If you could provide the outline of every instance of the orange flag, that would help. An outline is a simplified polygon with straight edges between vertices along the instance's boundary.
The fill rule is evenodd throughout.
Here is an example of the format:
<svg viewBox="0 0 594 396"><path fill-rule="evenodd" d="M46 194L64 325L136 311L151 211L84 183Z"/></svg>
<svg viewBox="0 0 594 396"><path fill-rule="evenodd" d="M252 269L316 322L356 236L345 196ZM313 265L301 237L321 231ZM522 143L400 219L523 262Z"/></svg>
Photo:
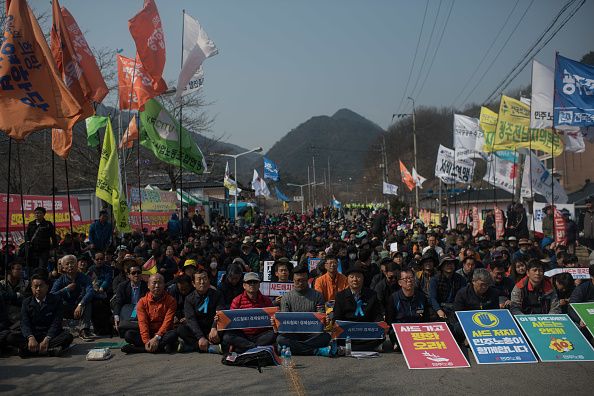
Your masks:
<svg viewBox="0 0 594 396"><path fill-rule="evenodd" d="M403 163L399 160L401 175L401 179L411 192L414 188L416 183L415 182L412 176Z"/></svg>
<svg viewBox="0 0 594 396"><path fill-rule="evenodd" d="M138 140L139 136L139 133L137 125L136 116L134 115L130 121L127 129L123 136L119 146L120 149L126 148L131 149L134 143L134 140Z"/></svg>
<svg viewBox="0 0 594 396"><path fill-rule="evenodd" d="M163 92L154 91L151 79L146 72L141 62L118 54L118 65L119 95L120 110L143 110L145 103L150 99L161 94Z"/></svg>
<svg viewBox="0 0 594 396"><path fill-rule="evenodd" d="M142 10L129 20L129 30L135 42L137 51L137 57L142 64L147 75L151 78L153 89L160 94L166 90L167 86L162 76L166 60L166 55L164 34L160 17L154 0L145 0L144 5Z"/></svg>
<svg viewBox="0 0 594 396"><path fill-rule="evenodd" d="M61 12L63 19L63 23L70 35L70 40L72 45L73 53L78 61L78 64L86 80L89 91L85 91L85 96L89 102L93 102L100 103L105 98L109 91L93 54L82 32L70 12L65 7L61 7Z"/></svg>
<svg viewBox="0 0 594 396"><path fill-rule="evenodd" d="M53 128L52 131L52 150L59 156L64 159L67 159L72 145L72 130L65 131L61 129L57 129Z"/></svg>
<svg viewBox="0 0 594 396"><path fill-rule="evenodd" d="M34 15L25 0L12 0L6 20L11 21L7 24L0 50L0 130L3 130L14 139L21 140L34 131L51 127L66 129L72 128L82 110L80 106L62 81L42 32Z"/></svg>

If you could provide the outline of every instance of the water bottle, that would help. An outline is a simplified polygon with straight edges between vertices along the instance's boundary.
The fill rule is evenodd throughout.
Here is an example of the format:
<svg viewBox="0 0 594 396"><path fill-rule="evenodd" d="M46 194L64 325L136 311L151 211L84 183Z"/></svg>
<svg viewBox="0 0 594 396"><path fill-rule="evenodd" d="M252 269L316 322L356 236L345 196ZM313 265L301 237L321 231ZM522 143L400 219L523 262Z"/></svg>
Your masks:
<svg viewBox="0 0 594 396"><path fill-rule="evenodd" d="M347 336L345 343L345 356L351 356L352 349L351 340L350 336Z"/></svg>
<svg viewBox="0 0 594 396"><path fill-rule="evenodd" d="M281 360L281 364L284 368L285 367L287 366L286 351L286 347L282 345L280 353Z"/></svg>
<svg viewBox="0 0 594 396"><path fill-rule="evenodd" d="M285 353L285 357L286 365L289 369L290 368L292 367L292 354L290 349L291 348L287 346Z"/></svg>

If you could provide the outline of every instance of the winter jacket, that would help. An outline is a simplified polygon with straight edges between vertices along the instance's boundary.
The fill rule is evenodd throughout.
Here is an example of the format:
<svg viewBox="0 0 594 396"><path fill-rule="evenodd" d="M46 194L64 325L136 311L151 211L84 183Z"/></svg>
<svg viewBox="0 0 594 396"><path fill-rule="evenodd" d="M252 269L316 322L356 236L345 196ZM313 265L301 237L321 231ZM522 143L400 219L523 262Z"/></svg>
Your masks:
<svg viewBox="0 0 594 396"><path fill-rule="evenodd" d="M150 339L156 335L162 336L168 331L173 329L174 318L176 309L176 300L166 292L165 292L157 301L150 292L138 301L137 308L137 315L140 332L143 343L146 344Z"/></svg>
<svg viewBox="0 0 594 396"><path fill-rule="evenodd" d="M511 295L511 312L513 315L524 314L560 314L561 310L559 300L551 282L549 279L544 278L540 286L536 288L533 287L527 276L516 283Z"/></svg>

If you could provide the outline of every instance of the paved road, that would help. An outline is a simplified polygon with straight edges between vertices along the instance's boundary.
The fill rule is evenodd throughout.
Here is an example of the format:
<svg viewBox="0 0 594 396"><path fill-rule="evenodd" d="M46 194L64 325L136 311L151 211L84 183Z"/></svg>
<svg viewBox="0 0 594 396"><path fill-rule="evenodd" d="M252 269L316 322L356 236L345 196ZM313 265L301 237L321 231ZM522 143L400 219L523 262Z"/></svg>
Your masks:
<svg viewBox="0 0 594 396"><path fill-rule="evenodd" d="M21 359L17 357L0 358L0 393L25 395L44 394L119 394L123 395L150 394L168 394L186 392L190 394L305 394L312 395L331 394L352 395L372 394L443 395L521 394L530 395L591 395L594 388L594 362L580 363L553 363L494 365L477 366L471 358L472 367L466 369L408 370L402 354L387 353L376 359L358 360L351 358L294 357L296 368L289 373L282 368L266 367L261 374L255 369L223 366L221 356L200 354L152 355L125 355L116 349L111 360L99 362L87 362L84 357L93 344L76 344L68 356L60 358Z"/></svg>

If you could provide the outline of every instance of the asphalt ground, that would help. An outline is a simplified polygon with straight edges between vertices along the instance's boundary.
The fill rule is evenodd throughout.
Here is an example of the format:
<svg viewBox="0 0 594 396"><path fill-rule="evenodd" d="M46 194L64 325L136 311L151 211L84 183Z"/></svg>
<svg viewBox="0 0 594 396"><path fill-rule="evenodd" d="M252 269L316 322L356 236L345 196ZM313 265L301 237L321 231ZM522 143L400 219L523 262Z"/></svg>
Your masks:
<svg viewBox="0 0 594 396"><path fill-rule="evenodd" d="M315 395L330 394L351 395L376 394L439 395L592 395L594 387L594 362L575 362L490 365L477 365L470 356L471 367L462 369L408 370L403 355L395 353L385 353L377 358L359 360L352 358L294 357L295 366L292 370L279 367L265 367L260 374L257 369L222 365L220 355L191 353L187 354L161 355L142 354L126 355L117 349L112 349L113 356L109 361L85 361L86 352L98 344L75 341L75 345L65 356L22 359L15 356L0 359L0 393L20 395L54 394L115 395L175 394L246 394ZM98 340L98 342L120 342L115 338Z"/></svg>

